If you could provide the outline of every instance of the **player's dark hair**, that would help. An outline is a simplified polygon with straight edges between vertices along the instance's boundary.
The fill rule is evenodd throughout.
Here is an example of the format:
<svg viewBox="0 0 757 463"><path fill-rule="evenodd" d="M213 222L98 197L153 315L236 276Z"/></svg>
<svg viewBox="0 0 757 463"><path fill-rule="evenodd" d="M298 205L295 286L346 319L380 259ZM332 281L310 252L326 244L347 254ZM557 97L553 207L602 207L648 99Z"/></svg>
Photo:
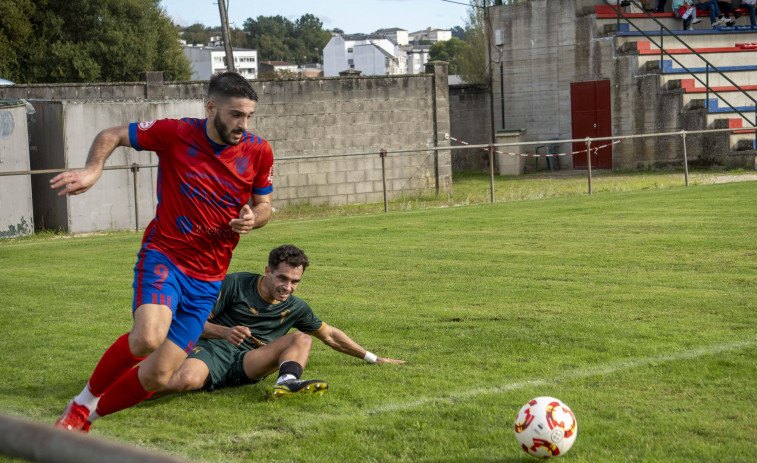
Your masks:
<svg viewBox="0 0 757 463"><path fill-rule="evenodd" d="M224 98L235 97L246 98L253 101L258 101L258 96L246 78L235 72L227 71L214 74L210 80L208 90L208 99L212 100L220 97Z"/></svg>
<svg viewBox="0 0 757 463"><path fill-rule="evenodd" d="M303 267L303 272L309 265L309 260L305 253L300 249L293 245L282 245L272 250L269 254L268 265L271 269L276 269L280 263L284 262L290 266L295 268L301 266Z"/></svg>

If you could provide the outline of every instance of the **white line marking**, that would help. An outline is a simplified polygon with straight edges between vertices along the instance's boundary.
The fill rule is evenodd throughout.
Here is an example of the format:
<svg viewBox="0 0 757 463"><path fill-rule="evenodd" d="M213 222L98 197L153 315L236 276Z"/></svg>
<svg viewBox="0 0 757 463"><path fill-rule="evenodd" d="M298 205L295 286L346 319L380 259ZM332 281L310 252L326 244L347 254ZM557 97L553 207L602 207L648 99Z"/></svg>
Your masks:
<svg viewBox="0 0 757 463"><path fill-rule="evenodd" d="M410 402L387 404L351 413L347 415L339 415L328 417L321 417L316 421L346 419L354 419L356 414L366 416L404 411L437 402L453 402L483 395L502 393L529 387L536 387L557 382L579 379L593 376L606 375L624 370L652 365L658 363L686 360L719 353L747 348L757 344L757 339L700 348L692 350L625 361L607 365L577 370L552 378L512 383L492 388L482 388L460 391L445 397L429 397ZM299 422L303 425L311 425L312 423Z"/></svg>

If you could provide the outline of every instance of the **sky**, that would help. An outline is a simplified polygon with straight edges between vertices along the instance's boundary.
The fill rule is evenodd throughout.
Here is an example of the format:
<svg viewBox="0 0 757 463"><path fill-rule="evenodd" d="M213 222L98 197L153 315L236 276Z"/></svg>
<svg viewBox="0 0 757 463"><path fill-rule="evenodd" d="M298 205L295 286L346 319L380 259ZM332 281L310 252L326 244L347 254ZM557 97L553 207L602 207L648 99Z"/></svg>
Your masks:
<svg viewBox="0 0 757 463"><path fill-rule="evenodd" d="M293 22L308 13L315 15L323 22L324 29L329 30L336 28L341 29L347 34L360 33L370 33L383 28L400 28L412 32L432 28L448 30L456 26L464 27L465 19L468 15L468 0L453 0L457 3L441 0L248 0L228 0L228 16L231 27L243 28L245 20L262 16L275 16L280 15L287 18ZM178 25L185 26L197 23L215 27L220 26L220 15L217 0L161 0L161 5Z"/></svg>

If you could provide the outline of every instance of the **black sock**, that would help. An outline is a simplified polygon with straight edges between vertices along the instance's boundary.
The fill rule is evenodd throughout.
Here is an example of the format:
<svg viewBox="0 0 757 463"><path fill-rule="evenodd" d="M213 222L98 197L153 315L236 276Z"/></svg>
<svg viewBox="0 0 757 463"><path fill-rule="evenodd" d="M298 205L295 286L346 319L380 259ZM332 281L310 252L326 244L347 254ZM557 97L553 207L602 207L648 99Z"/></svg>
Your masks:
<svg viewBox="0 0 757 463"><path fill-rule="evenodd" d="M303 367L299 363L292 361L285 361L280 365L279 372L279 377L284 375L289 374L293 375L296 379L300 378L303 372Z"/></svg>

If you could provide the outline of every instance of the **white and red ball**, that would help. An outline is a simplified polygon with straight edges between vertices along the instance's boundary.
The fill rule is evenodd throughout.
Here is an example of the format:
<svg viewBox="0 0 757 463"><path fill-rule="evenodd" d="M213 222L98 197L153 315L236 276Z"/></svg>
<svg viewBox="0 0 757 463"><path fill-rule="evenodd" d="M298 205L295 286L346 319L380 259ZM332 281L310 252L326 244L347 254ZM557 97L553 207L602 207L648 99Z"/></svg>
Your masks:
<svg viewBox="0 0 757 463"><path fill-rule="evenodd" d="M537 397L525 404L517 413L514 426L515 436L517 441L525 452L537 458L549 458L564 455L571 447L577 438L577 422L573 413L569 407L561 401L552 397Z"/></svg>

